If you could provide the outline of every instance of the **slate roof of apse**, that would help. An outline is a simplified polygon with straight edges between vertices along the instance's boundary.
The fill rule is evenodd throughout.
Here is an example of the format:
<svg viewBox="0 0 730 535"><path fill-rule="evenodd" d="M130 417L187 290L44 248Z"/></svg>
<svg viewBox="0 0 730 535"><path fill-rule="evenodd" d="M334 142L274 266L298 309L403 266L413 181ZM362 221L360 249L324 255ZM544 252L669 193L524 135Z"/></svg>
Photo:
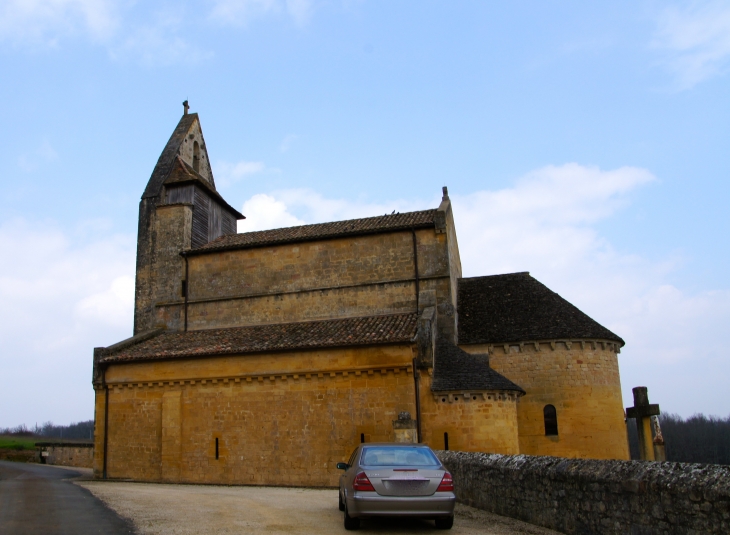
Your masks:
<svg viewBox="0 0 730 535"><path fill-rule="evenodd" d="M569 338L598 339L615 341L623 345L624 341L617 335L601 325L570 303L535 279L527 272L460 279L458 285L459 344L500 343Z"/></svg>
<svg viewBox="0 0 730 535"><path fill-rule="evenodd" d="M318 240L339 237L387 232L417 228L426 228L435 226L436 209L427 210L348 220L244 233L223 236L187 253L191 254L230 249L238 249L268 245Z"/></svg>
<svg viewBox="0 0 730 535"><path fill-rule="evenodd" d="M148 198L158 196L164 182L167 178L173 166L181 144L184 140L185 136L193 124L198 118L198 113L190 113L192 114L183 115L168 141L165 147L160 155L143 194L142 198Z"/></svg>
<svg viewBox="0 0 730 535"><path fill-rule="evenodd" d="M101 362L105 363L253 353L308 349L401 343L413 342L416 332L418 318L415 314L394 315L351 318L307 322L179 332L165 332L130 346L126 346L117 351L110 351L101 357Z"/></svg>
<svg viewBox="0 0 730 535"><path fill-rule="evenodd" d="M171 169L164 184L168 186L181 186L189 184L194 184L203 189L221 205L234 215L238 219L245 219L245 216L230 206L208 181L177 155L171 165Z"/></svg>
<svg viewBox="0 0 730 535"><path fill-rule="evenodd" d="M498 390L515 391L525 393L523 389L490 367L487 356L471 355L447 340L441 339L437 343L434 361L433 380L431 390L437 392L443 391L470 390Z"/></svg>

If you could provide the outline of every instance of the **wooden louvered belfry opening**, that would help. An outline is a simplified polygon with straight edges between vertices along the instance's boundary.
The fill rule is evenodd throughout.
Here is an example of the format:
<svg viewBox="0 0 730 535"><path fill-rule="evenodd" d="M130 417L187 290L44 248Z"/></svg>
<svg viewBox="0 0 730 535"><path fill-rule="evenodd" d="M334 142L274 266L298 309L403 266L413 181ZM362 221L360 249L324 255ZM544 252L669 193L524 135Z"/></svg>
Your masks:
<svg viewBox="0 0 730 535"><path fill-rule="evenodd" d="M189 203L193 205L192 237L192 249L196 248L206 244L221 236L236 233L236 221L234 216L227 211L204 191L192 184L167 189L167 203L171 204L178 203Z"/></svg>

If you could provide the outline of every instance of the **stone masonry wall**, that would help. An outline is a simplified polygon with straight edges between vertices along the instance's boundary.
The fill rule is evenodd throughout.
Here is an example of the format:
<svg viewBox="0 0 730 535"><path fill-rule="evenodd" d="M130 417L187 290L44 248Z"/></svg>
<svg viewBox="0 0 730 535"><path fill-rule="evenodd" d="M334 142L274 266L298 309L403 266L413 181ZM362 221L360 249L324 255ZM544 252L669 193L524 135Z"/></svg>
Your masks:
<svg viewBox="0 0 730 535"><path fill-rule="evenodd" d="M46 451L48 456L44 456L45 460L45 464L78 467L84 467L91 468L93 463L94 451L93 445L89 444L82 445L76 444L62 444L51 444L40 446L41 454Z"/></svg>
<svg viewBox="0 0 730 535"><path fill-rule="evenodd" d="M515 518L570 534L630 534L634 535L724 533L730 533L730 466L634 461L607 461L568 459L552 457L510 456L450 451L438 451L438 455L454 477L457 498L463 503L501 515Z"/></svg>
<svg viewBox="0 0 730 535"><path fill-rule="evenodd" d="M488 352L491 367L523 388L528 393L517 400L520 452L530 455L552 455L564 457L629 460L629 455L617 356L614 344L578 340L537 343L514 344L505 346L467 345L461 347L468 352L482 354ZM558 436L545 436L543 408L550 403L557 409Z"/></svg>
<svg viewBox="0 0 730 535"><path fill-rule="evenodd" d="M410 312L416 312L416 285L412 235L410 231L396 232L211 253L188 257L188 326L190 330ZM419 309L445 302L453 310L446 234L438 234L432 229L416 230L418 255L419 293ZM184 301L181 295L170 292L174 298L158 301L156 317L170 328L178 328L174 319L180 314ZM179 288L180 280L174 279L174 287Z"/></svg>
<svg viewBox="0 0 730 535"><path fill-rule="evenodd" d="M423 369L420 388L421 396L422 441L434 449L442 449L446 446L444 433L448 433L449 449L464 451L487 451L506 454L519 454L517 411L517 398L515 394L500 392L457 392L436 396L430 391L432 377Z"/></svg>
<svg viewBox="0 0 730 535"><path fill-rule="evenodd" d="M403 410L415 415L415 400L412 368L413 348L409 345L238 356L129 364L109 367L106 374L109 391L108 477L152 481L175 481L195 483L284 485L289 486L336 486L339 474L335 467L336 463L347 459L363 435L366 442L395 440L392 422ZM97 391L95 476L100 478L103 465L104 389Z"/></svg>

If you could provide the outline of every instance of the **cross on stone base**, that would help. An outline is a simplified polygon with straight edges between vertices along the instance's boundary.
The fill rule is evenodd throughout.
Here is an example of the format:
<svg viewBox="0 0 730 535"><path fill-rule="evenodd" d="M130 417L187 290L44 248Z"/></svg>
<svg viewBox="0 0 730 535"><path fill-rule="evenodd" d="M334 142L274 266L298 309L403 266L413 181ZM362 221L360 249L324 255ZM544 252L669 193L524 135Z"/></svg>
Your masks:
<svg viewBox="0 0 730 535"><path fill-rule="evenodd" d="M649 404L647 387L633 387L634 407L626 408L626 414L627 418L636 418L639 445L640 457L643 460L657 460L655 457L654 446L652 434L652 424L651 417L659 415L660 411L658 404Z"/></svg>

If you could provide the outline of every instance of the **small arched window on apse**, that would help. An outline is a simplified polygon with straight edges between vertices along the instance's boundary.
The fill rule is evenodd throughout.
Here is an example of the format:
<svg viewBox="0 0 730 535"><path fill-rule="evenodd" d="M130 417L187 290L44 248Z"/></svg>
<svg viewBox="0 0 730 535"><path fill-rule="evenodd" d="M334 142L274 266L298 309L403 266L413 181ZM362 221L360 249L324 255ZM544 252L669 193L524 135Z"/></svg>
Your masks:
<svg viewBox="0 0 730 535"><path fill-rule="evenodd" d="M199 143L195 140L193 147L193 167L196 172L200 172L200 148Z"/></svg>
<svg viewBox="0 0 730 535"><path fill-rule="evenodd" d="M548 436L558 436L558 426L556 409L553 405L549 404L543 408L544 417L545 435Z"/></svg>

